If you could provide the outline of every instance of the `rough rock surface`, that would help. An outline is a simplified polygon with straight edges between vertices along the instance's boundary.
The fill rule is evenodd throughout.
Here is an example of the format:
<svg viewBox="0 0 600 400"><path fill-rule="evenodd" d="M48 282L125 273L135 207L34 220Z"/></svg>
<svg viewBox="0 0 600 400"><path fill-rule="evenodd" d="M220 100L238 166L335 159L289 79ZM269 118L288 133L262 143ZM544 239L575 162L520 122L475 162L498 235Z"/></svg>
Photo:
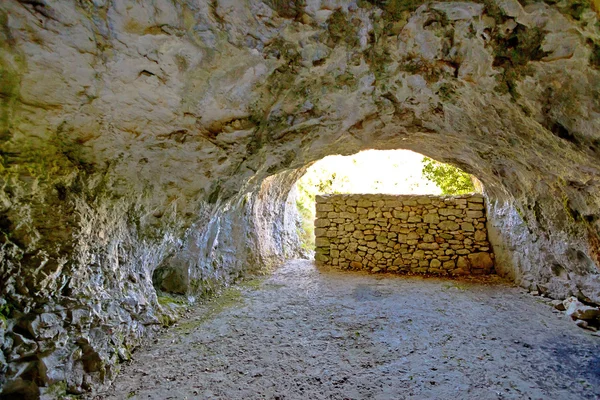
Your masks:
<svg viewBox="0 0 600 400"><path fill-rule="evenodd" d="M478 177L485 185L493 234L504 244L495 250L502 273L558 299L573 295L589 303L600 304L600 179L600 33L597 13L585 2L479 0L475 2L365 1L156 0L143 2L92 0L5 0L0 3L0 338L0 383L6 395L35 398L41 386L63 385L73 394L110 381L117 370L116 363L154 327L172 317L158 302L153 282L159 287L196 296L252 270L260 270L294 253L294 218L285 201L293 181L306 165L330 153L350 154L363 149L410 149L458 166Z"/></svg>
<svg viewBox="0 0 600 400"><path fill-rule="evenodd" d="M448 196L420 196L408 195L402 196L371 194L337 194L337 195L316 196L315 244L315 260L321 264L356 270L364 269L374 272L420 273L444 275L490 274L493 270L493 255L487 236L484 196L478 195Z"/></svg>

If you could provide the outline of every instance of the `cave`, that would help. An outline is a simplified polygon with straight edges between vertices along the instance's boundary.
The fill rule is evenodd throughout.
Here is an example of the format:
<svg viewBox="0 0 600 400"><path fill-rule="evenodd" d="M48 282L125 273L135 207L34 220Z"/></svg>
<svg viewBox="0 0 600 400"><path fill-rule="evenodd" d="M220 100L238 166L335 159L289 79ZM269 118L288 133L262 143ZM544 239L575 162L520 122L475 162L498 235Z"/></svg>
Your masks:
<svg viewBox="0 0 600 400"><path fill-rule="evenodd" d="M273 271L286 260L301 257L289 191L311 163L331 154L349 155L364 150L410 149L478 176L483 185L498 274L524 288L558 301L573 297L592 309L600 306L600 128L599 3L594 1L475 0L471 2L279 0L209 1L6 0L0 4L0 384L2 398L35 398L57 387L76 395L110 385L134 348L179 317L178 308L161 305L159 291L191 300L207 296L248 275Z"/></svg>

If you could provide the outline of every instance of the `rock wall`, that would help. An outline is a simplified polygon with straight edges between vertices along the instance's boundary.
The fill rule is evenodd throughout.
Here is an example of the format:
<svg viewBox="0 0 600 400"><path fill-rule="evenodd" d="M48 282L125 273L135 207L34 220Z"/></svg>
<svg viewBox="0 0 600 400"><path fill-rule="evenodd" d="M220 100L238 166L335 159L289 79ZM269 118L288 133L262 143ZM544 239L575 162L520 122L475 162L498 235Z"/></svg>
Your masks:
<svg viewBox="0 0 600 400"><path fill-rule="evenodd" d="M418 273L444 275L490 274L493 270L493 253L487 235L484 197L480 195L470 195L451 197L425 196L404 196L356 194L316 196L315 242L317 262L346 269L407 273Z"/></svg>
<svg viewBox="0 0 600 400"><path fill-rule="evenodd" d="M0 343L0 384L4 395L33 399L53 385L74 394L110 382L122 357L169 314L158 301L154 284L193 296L210 291L250 271L292 255L293 235L280 232L294 225L282 205L296 172L328 154L353 154L363 149L410 149L461 168L482 180L492 212L488 215L504 244L496 256L510 262L501 267L521 283L546 288L548 296L574 295L586 302L600 304L600 42L598 13L584 1L477 0L472 2L297 0L148 0L4 0L0 2ZM260 195L268 178L274 187ZM288 173L289 179L269 178Z"/></svg>

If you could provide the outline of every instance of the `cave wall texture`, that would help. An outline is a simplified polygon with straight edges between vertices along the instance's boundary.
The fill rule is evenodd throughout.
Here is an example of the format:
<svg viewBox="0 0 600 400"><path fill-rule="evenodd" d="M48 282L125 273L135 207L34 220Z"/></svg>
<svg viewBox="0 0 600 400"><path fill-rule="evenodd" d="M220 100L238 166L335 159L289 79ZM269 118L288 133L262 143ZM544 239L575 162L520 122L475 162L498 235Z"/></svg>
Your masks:
<svg viewBox="0 0 600 400"><path fill-rule="evenodd" d="M409 149L457 166L477 176L485 186L498 271L526 287L534 287L558 299L572 294L587 302L600 304L600 33L597 0L479 0L472 2L289 0L35 0L5 0L0 3L0 382L5 397L33 398L86 391L109 383L134 346L159 326L175 318L173 308L160 305L155 287L194 296L211 291L249 272L261 272L298 253L290 189L309 163L331 154L350 154L365 149Z"/></svg>

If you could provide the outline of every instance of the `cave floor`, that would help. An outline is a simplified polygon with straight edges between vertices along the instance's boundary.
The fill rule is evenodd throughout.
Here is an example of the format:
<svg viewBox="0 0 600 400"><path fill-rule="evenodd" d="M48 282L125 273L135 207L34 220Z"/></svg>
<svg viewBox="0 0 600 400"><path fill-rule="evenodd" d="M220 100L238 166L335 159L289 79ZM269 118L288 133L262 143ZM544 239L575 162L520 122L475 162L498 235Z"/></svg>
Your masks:
<svg viewBox="0 0 600 400"><path fill-rule="evenodd" d="M126 365L108 393L97 395L97 399L468 399L600 399L600 339L583 330L543 301L497 279L475 281L374 275L318 269L309 261L292 261L281 267L272 276L225 291L225 301L217 299L194 309L190 316L165 332L155 343L134 353L133 361Z"/></svg>

